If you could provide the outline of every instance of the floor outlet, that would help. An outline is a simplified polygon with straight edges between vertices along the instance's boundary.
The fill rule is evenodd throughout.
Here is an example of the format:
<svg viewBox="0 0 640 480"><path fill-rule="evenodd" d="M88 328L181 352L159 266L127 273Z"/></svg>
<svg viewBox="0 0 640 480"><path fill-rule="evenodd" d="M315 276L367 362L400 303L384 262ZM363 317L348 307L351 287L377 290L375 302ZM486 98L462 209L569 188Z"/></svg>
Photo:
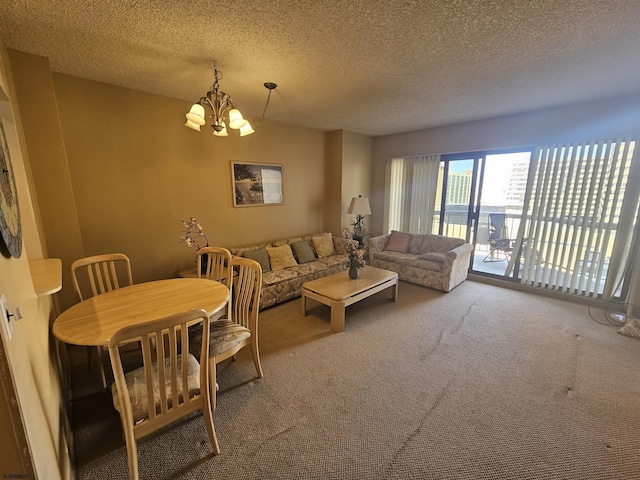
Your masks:
<svg viewBox="0 0 640 480"><path fill-rule="evenodd" d="M6 299L6 297L3 293L0 297L0 313L1 311L3 329L5 332L8 340L11 340L12 334L12 330L8 314L8 309Z"/></svg>

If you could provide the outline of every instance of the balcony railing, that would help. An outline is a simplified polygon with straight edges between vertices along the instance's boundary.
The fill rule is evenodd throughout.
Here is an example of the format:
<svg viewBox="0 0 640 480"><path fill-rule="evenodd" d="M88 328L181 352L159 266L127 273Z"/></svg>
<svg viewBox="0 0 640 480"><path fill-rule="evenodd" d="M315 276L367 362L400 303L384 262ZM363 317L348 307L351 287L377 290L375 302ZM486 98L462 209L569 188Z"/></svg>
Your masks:
<svg viewBox="0 0 640 480"><path fill-rule="evenodd" d="M608 264L613 246L618 225L617 223L592 225L592 219L582 221L573 217L549 217L547 221L546 238L538 238L532 241L522 243L536 250L529 258L532 263L529 268L533 269L529 274L535 276L539 270L540 283L551 284L565 282L568 276L591 277L590 283L596 282L595 290L601 291L608 271ZM506 272L507 262L491 262L483 261L490 250L488 215L490 211L480 212L476 237L469 240L475 244L475 255L472 270L478 272L489 273L507 277L519 277L523 259L511 272ZM467 212L447 212L444 217L443 228L443 235L467 239ZM572 241L581 238L580 229L595 227L610 233L604 255L592 247ZM506 213L506 228L509 238L515 241L522 220L520 213ZM434 215L433 233L438 233L441 220L439 212ZM526 218L525 232L529 231L530 218ZM601 277L592 279L599 269ZM550 232L555 232L555 238L550 238ZM517 254L517 248L514 244L513 254Z"/></svg>

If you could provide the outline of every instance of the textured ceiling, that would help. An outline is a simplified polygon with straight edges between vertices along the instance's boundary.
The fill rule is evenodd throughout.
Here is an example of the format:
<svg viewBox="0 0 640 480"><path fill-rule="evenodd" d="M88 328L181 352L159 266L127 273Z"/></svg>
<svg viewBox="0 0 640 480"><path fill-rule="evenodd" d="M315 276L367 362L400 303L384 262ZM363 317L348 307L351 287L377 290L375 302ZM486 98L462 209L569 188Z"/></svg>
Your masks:
<svg viewBox="0 0 640 480"><path fill-rule="evenodd" d="M640 93L640 0L352 0L224 1L90 0L4 0L0 2L0 34L7 47L48 57L53 71L193 102L205 93L213 81L212 67L214 59L224 76L220 84L249 118L261 115L267 91L262 85L267 81L277 82L267 114L268 119L326 130L344 129L373 137L589 100Z"/></svg>

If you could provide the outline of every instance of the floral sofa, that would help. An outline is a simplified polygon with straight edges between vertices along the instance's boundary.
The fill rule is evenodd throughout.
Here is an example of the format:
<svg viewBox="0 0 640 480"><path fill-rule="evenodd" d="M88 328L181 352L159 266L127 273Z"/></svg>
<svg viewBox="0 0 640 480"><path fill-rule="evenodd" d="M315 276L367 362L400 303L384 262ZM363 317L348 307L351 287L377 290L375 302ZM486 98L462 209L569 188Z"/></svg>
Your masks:
<svg viewBox="0 0 640 480"><path fill-rule="evenodd" d="M300 296L303 283L339 272L348 269L348 259L345 241L343 237L334 237L330 232L321 234L302 236L240 247L229 248L230 252L235 255L254 259L261 264L263 272L262 289L260 303L260 310Z"/></svg>
<svg viewBox="0 0 640 480"><path fill-rule="evenodd" d="M369 239L369 262L372 266L397 272L399 279L447 292L464 281L467 277L473 246L462 239L430 234L414 234L392 231L393 233L374 237Z"/></svg>

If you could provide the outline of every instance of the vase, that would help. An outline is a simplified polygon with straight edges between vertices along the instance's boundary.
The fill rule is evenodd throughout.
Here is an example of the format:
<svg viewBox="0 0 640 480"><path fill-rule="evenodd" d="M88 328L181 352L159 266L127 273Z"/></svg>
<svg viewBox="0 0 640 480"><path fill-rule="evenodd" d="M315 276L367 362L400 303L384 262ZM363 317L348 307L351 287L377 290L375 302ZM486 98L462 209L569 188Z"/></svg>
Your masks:
<svg viewBox="0 0 640 480"><path fill-rule="evenodd" d="M201 255L201 261L199 266L200 268L200 272L203 276L207 273L208 261L208 255L209 254L205 253Z"/></svg>
<svg viewBox="0 0 640 480"><path fill-rule="evenodd" d="M359 269L354 266L350 266L349 271L349 277L352 279L357 279L359 276Z"/></svg>

